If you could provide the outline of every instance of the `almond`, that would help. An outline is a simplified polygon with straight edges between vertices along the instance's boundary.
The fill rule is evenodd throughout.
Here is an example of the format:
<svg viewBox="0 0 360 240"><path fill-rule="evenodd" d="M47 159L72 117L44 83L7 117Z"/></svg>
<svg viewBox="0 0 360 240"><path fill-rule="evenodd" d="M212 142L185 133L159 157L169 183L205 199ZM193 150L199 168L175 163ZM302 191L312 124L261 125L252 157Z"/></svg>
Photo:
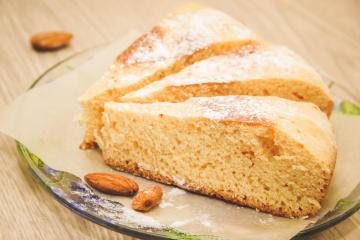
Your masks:
<svg viewBox="0 0 360 240"><path fill-rule="evenodd" d="M111 194L115 195L130 196L134 195L138 190L138 184L134 181L126 177L119 175L107 173L93 173L89 174L87 174L84 178L87 183L92 187L104 193Z"/></svg>
<svg viewBox="0 0 360 240"><path fill-rule="evenodd" d="M53 50L61 48L65 46L69 43L73 36L71 33L65 32L44 32L33 35L30 40L33 47L35 49L40 51Z"/></svg>
<svg viewBox="0 0 360 240"><path fill-rule="evenodd" d="M159 204L163 194L162 188L158 185L151 185L138 192L137 194L133 199L132 204L132 208L137 211L146 212L153 208Z"/></svg>

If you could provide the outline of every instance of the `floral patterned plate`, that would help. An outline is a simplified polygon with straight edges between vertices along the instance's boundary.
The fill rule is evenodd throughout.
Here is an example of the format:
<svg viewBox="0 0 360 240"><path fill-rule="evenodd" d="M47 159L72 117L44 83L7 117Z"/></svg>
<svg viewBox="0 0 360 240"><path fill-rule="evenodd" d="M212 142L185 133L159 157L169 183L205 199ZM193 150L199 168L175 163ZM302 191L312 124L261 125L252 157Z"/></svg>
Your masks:
<svg viewBox="0 0 360 240"><path fill-rule="evenodd" d="M47 165L22 144L17 141L17 148L19 153L36 180L42 184L46 189L50 193L60 202L74 212L91 221L115 231L136 237L146 239L184 239L188 240L213 239L221 239L213 236L206 236L190 235L186 233L180 232L169 227L160 227L156 228L152 227L142 228L125 220L122 213L126 210L122 203L105 199L94 192L78 177L67 172L56 170ZM356 189L347 197L338 201L336 207L315 223L312 224L297 234L293 239L299 239L327 228L331 227L355 213L360 207L360 185L357 185ZM95 54L100 48L93 48L70 57L58 63L49 69L43 74L32 84L30 88L45 83L70 71L83 62ZM345 101L339 100L335 111L339 111L344 114L356 115L360 115L360 108L354 102L360 103L356 96L342 86L329 79L326 75L332 92L336 91L336 96L340 96L343 99L350 99Z"/></svg>

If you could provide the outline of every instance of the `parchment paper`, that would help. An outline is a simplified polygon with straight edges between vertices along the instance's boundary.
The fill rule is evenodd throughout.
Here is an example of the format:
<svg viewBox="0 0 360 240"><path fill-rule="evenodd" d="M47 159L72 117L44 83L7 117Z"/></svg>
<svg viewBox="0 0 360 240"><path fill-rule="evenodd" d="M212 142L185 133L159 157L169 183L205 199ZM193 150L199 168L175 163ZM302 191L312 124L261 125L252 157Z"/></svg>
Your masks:
<svg viewBox="0 0 360 240"><path fill-rule="evenodd" d="M116 55L132 42L140 33L132 32L123 36L123 38L106 47L94 57L90 59L69 73L48 84L36 87L20 96L11 104L0 109L0 131L20 141L52 168L69 172L81 177L86 173L102 171L109 172L114 171L104 164L99 153L95 151L81 151L78 147L82 139L83 129L74 119L82 111L76 99L84 92L86 88L101 77ZM335 173L328 194L321 211L314 219L291 219L276 217L247 208L240 207L211 198L189 193L174 187L164 186L165 194L160 206L146 215L161 223L195 234L216 235L229 239L261 239L288 239L304 228L308 224L324 214L335 206L336 202L350 193L360 181L360 163L357 158L360 154L360 117L350 116L334 113L331 119L334 126L338 148L338 156ZM149 183L148 180L124 174L134 179L139 183L140 187ZM110 197L129 206L131 199L124 197Z"/></svg>

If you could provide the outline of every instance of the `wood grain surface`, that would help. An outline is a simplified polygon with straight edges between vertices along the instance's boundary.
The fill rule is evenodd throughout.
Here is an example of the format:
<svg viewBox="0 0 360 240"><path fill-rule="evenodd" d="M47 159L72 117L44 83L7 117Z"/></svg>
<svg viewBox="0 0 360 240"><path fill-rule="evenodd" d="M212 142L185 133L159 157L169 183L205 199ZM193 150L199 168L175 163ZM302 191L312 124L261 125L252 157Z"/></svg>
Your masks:
<svg viewBox="0 0 360 240"><path fill-rule="evenodd" d="M84 49L114 40L130 29L135 28L145 31L173 8L182 3L182 1L128 0L60 0L0 0L0 105L9 103L28 88L33 81L45 70L60 60ZM265 38L276 43L288 45L317 67L324 70L340 82L350 87L354 94L360 93L360 0L354 0L266 0L250 1L246 0L228 1L199 1L220 9L241 20ZM132 239L94 224L76 215L58 203L39 185L32 179L27 169L21 166L18 159L14 141L4 135L0 135L0 222L0 239ZM34 33L51 30L65 30L74 34L74 39L69 47L56 52L44 53L35 52L29 45L29 37ZM308 238L320 240L342 239L351 240L360 239L360 211L338 225Z"/></svg>

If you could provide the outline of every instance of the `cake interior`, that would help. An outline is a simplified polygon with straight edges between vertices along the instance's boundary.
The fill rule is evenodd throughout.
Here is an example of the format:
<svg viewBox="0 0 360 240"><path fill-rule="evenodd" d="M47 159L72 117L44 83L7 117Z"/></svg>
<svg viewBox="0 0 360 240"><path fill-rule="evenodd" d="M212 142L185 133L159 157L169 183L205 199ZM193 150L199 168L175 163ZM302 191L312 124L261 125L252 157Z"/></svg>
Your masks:
<svg viewBox="0 0 360 240"><path fill-rule="evenodd" d="M230 121L215 121L205 118L181 118L159 114L155 115L128 111L107 111L104 115L104 121L105 125L98 140L106 163L112 167L164 183L176 185L182 188L211 196L215 196L234 203L251 207L280 216L297 217L312 215L320 209L320 203L324 196L330 176L325 176L320 163L300 144L281 132L276 130L270 123L265 123Z"/></svg>

